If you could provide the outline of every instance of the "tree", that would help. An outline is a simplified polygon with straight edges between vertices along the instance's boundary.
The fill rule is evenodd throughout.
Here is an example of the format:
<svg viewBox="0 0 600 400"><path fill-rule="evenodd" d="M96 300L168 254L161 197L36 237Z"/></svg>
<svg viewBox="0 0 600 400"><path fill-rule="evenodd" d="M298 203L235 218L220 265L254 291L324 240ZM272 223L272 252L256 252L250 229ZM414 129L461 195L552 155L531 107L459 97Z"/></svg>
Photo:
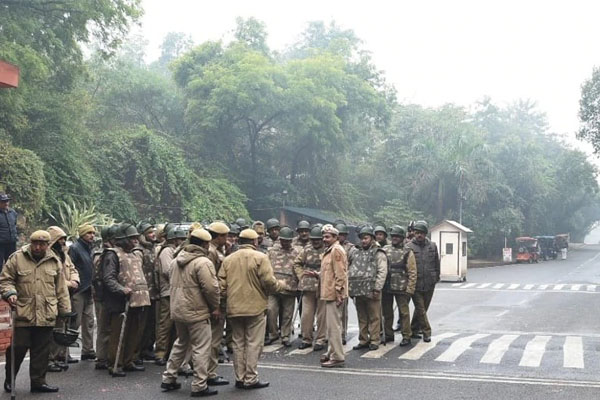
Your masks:
<svg viewBox="0 0 600 400"><path fill-rule="evenodd" d="M600 153L600 68L594 68L591 78L582 84L581 94L579 116L582 125L581 126L577 136L581 139L588 141L592 144L595 153Z"/></svg>

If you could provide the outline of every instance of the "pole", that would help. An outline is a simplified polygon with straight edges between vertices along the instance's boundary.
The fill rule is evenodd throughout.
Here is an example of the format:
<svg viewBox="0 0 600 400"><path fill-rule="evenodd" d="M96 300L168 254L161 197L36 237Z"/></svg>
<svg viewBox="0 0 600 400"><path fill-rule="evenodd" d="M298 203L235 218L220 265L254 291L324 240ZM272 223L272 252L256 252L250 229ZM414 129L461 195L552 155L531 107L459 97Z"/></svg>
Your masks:
<svg viewBox="0 0 600 400"><path fill-rule="evenodd" d="M120 315L123 317L120 334L118 344L115 360L113 370L113 377L115 376L114 374L117 370L118 366L118 363L120 356L126 325L127 320L127 316L129 309L130 304L129 300L127 300L125 305L125 309L123 313Z"/></svg>
<svg viewBox="0 0 600 400"><path fill-rule="evenodd" d="M11 400L16 400L15 369L15 325L16 313L15 309L11 306L11 325L12 329L11 340L11 377L10 375L11 383Z"/></svg>

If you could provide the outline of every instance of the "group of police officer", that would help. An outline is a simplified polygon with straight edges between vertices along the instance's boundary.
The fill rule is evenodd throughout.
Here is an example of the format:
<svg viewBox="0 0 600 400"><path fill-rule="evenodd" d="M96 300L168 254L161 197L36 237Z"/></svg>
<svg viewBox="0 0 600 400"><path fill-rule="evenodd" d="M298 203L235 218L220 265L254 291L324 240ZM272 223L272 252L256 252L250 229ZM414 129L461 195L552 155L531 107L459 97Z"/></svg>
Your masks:
<svg viewBox="0 0 600 400"><path fill-rule="evenodd" d="M430 342L431 332L427 312L440 273L437 247L426 238L427 225L423 220L410 224L407 236L403 227L363 226L358 230L359 244L348 243L349 227L345 224L312 225L307 221L298 221L295 232L275 219L251 224L241 218L230 224L218 221L203 225L164 224L156 226L143 221L136 226L126 223L103 227L101 231L102 249L93 254L93 298L98 322L95 357L97 370L107 369L114 378L144 370L143 360L150 360L165 367L161 387L164 391L179 390L178 375L193 375L192 397L201 397L217 394L213 386L228 385L228 381L216 373L220 359L232 351L236 389L254 389L269 386L268 382L259 380L256 364L264 346L281 339L282 346L291 347L293 325L297 314L301 315L300 349L328 350L321 356L321 366L329 368L343 366L348 323L348 296L354 299L360 328L359 342L353 349L377 349L382 339L386 342L394 341L394 298L399 311L398 330L403 331L400 346L409 345L417 337ZM28 349L31 354L31 391L36 392L56 392L58 388L48 385L45 378L52 344L65 363L71 359L54 333L65 331L66 319L72 317L70 296L77 292L78 278L66 251L64 231L52 226L49 231L37 231L31 235L30 242L10 257L0 274L0 292L16 311L14 343L16 372ZM10 391L11 362L9 349L4 389ZM411 322L408 308L411 298L416 308ZM84 226L79 230L90 234L90 226Z"/></svg>

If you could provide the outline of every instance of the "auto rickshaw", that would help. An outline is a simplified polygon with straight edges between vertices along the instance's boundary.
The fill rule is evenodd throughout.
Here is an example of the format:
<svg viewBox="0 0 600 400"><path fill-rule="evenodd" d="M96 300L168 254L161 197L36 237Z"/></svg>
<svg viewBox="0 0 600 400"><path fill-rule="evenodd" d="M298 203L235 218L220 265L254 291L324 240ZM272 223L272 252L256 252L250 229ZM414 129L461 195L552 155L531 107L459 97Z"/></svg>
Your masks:
<svg viewBox="0 0 600 400"><path fill-rule="evenodd" d="M517 263L524 262L532 263L535 262L535 263L539 262L540 254L540 250L538 244L538 240L534 238L530 237L519 237L515 239L516 241L518 250L516 259Z"/></svg>
<svg viewBox="0 0 600 400"><path fill-rule="evenodd" d="M552 259L556 260L558 256L557 246L556 245L554 236L536 236L535 238L538 242L541 254L541 258L545 261Z"/></svg>

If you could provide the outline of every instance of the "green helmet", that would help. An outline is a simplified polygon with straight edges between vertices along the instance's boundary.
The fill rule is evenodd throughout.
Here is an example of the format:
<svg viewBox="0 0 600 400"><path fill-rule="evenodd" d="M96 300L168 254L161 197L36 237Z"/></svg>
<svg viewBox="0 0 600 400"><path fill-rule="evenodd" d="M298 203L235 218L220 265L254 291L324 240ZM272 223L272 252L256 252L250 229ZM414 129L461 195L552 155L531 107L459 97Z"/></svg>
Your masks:
<svg viewBox="0 0 600 400"><path fill-rule="evenodd" d="M108 226L103 226L101 229L100 235L103 242L107 242L109 239L109 231L110 227Z"/></svg>
<svg viewBox="0 0 600 400"><path fill-rule="evenodd" d="M106 240L113 240L115 237L119 229L119 224L112 224L108 230L108 239Z"/></svg>
<svg viewBox="0 0 600 400"><path fill-rule="evenodd" d="M239 235L240 231L240 226L235 223L232 223L230 226L230 230L229 232L230 234Z"/></svg>
<svg viewBox="0 0 600 400"><path fill-rule="evenodd" d="M416 231L424 232L426 235L428 232L428 226L426 221L421 221L423 220L415 222L413 229Z"/></svg>
<svg viewBox="0 0 600 400"><path fill-rule="evenodd" d="M275 218L271 218L266 221L266 227L267 231L273 228L279 227L279 228L281 227L279 221Z"/></svg>
<svg viewBox="0 0 600 400"><path fill-rule="evenodd" d="M239 226L240 230L248 229L250 226L248 222L243 218L239 218L235 221L235 225L236 224Z"/></svg>
<svg viewBox="0 0 600 400"><path fill-rule="evenodd" d="M374 239L374 234L373 230L371 226L365 225L367 226L362 227L359 232L359 237L362 238L362 236L367 234L373 237Z"/></svg>
<svg viewBox="0 0 600 400"><path fill-rule="evenodd" d="M140 234L141 234L145 233L148 229L153 228L155 226L146 221L140 221L137 226L137 229Z"/></svg>
<svg viewBox="0 0 600 400"><path fill-rule="evenodd" d="M174 232L175 238L184 239L186 239L187 238L188 230L181 226L177 226L174 230Z"/></svg>
<svg viewBox="0 0 600 400"><path fill-rule="evenodd" d="M282 240L293 240L294 234L292 229L287 226L281 227L279 239Z"/></svg>
<svg viewBox="0 0 600 400"><path fill-rule="evenodd" d="M311 227L309 222L305 220L302 220L297 223L296 231L298 231L302 229L306 229L310 231Z"/></svg>
<svg viewBox="0 0 600 400"><path fill-rule="evenodd" d="M115 239L125 239L139 236L139 233L135 226L131 224L127 223L122 223L124 224L121 224L115 236Z"/></svg>
<svg viewBox="0 0 600 400"><path fill-rule="evenodd" d="M311 230L309 236L310 239L322 239L322 235L321 228L320 226L314 226Z"/></svg>
<svg viewBox="0 0 600 400"><path fill-rule="evenodd" d="M406 237L406 232L404 228L398 225L393 225L390 229L390 235L393 236L397 236Z"/></svg>
<svg viewBox="0 0 600 400"><path fill-rule="evenodd" d="M349 230L346 224L340 223L335 226L336 229L338 230L339 234L344 234L348 235L349 234Z"/></svg>
<svg viewBox="0 0 600 400"><path fill-rule="evenodd" d="M382 232L387 236L388 235L386 227L382 225L378 225L373 229L373 233Z"/></svg>
<svg viewBox="0 0 600 400"><path fill-rule="evenodd" d="M172 240L177 238L176 235L176 227L171 226L167 232L166 237L167 240Z"/></svg>

